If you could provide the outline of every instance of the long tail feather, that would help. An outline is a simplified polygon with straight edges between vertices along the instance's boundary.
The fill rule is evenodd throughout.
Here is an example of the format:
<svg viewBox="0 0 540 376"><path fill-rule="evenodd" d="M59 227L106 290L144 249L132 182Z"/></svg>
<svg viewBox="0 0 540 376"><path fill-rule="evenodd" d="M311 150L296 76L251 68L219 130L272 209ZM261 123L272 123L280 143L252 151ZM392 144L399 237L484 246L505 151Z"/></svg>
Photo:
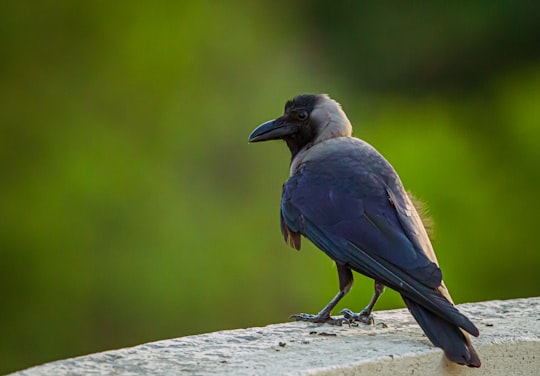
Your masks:
<svg viewBox="0 0 540 376"><path fill-rule="evenodd" d="M471 343L468 335L457 326L447 321L408 298L402 295L405 302L411 313L419 324L427 336L434 345L443 349L448 359L459 364L466 365L470 367L480 367L481 363L479 356Z"/></svg>

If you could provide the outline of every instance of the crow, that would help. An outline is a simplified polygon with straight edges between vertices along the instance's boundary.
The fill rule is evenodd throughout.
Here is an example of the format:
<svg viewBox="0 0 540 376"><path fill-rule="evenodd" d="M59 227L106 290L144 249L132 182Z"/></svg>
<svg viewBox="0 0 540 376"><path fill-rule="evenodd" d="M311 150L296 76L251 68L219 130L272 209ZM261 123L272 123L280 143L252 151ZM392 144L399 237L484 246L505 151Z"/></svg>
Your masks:
<svg viewBox="0 0 540 376"><path fill-rule="evenodd" d="M481 363L468 334L478 336L479 332L476 326L456 308L442 279L442 274L430 240L420 217L394 168L377 150L363 140L352 137L352 126L340 105L326 94L302 94L286 102L283 116L259 125L249 136L249 143L280 139L285 141L291 153L290 177L283 186L281 205L281 228L284 240L295 249L300 250L302 236L306 237L333 260L337 267L340 291L317 315L301 314L292 316L297 320L341 325L342 321L371 323L373 307L386 286L399 292L409 310L432 343L443 350L448 360L471 367L480 367ZM353 282L352 270L375 280L374 295L365 309L357 314L345 308L342 318L331 317L331 312L336 305L349 291Z"/></svg>

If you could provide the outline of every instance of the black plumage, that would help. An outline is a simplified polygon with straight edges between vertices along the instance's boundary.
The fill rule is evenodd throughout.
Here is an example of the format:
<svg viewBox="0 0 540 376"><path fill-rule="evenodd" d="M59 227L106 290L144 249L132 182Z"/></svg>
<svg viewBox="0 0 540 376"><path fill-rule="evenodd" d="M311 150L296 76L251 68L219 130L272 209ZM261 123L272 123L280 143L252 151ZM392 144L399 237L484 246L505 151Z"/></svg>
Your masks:
<svg viewBox="0 0 540 376"><path fill-rule="evenodd" d="M326 95L301 95L286 103L284 115L276 120L265 123L253 131L249 138L251 142L279 139L285 140L291 152L291 178L284 184L281 205L281 228L285 240L296 249L300 249L302 234L336 262L341 289L333 300L317 315L295 315L298 320L335 323L342 322L330 316L332 309L350 289L353 279L351 269L375 280L375 293L369 305L359 314L344 310L346 319L369 322L374 304L386 285L402 295L408 308L433 344L443 349L450 360L473 367L480 367L480 360L466 332L478 337L478 330L471 321L456 309L442 280L442 274L425 229L419 216L394 169L379 152L362 140L351 137L351 126L340 106Z"/></svg>

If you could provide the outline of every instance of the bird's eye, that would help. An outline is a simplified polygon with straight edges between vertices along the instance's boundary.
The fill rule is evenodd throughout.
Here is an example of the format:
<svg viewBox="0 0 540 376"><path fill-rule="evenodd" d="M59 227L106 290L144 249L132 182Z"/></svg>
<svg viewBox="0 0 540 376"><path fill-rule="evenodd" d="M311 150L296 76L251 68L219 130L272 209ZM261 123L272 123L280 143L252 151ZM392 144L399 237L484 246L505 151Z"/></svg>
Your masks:
<svg viewBox="0 0 540 376"><path fill-rule="evenodd" d="M297 112L297 118L302 121L307 119L308 115L308 113L307 112L302 110L302 111Z"/></svg>

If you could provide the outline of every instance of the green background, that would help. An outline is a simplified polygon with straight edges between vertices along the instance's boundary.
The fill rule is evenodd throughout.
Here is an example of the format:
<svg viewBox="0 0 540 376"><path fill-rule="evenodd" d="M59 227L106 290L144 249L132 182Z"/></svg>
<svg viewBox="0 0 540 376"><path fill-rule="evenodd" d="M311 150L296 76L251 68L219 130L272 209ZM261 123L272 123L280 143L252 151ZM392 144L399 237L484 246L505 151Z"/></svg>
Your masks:
<svg viewBox="0 0 540 376"><path fill-rule="evenodd" d="M52 360L156 340L222 329L247 327L286 321L291 313L319 311L337 291L337 276L331 260L304 240L301 253L285 246L278 228L281 186L288 176L289 152L281 142L248 145L247 136L255 126L280 114L286 100L299 93L327 93L342 104L354 126L354 134L376 146L397 169L406 187L427 203L435 223L435 247L448 286L456 303L539 295L540 125L540 2L493 1L420 3L307 1L292 2L130 1L20 1L1 1L0 5L0 372L7 372ZM359 275L351 292L337 308L362 309L371 295L372 282ZM376 309L403 307L399 295L387 290Z"/></svg>

